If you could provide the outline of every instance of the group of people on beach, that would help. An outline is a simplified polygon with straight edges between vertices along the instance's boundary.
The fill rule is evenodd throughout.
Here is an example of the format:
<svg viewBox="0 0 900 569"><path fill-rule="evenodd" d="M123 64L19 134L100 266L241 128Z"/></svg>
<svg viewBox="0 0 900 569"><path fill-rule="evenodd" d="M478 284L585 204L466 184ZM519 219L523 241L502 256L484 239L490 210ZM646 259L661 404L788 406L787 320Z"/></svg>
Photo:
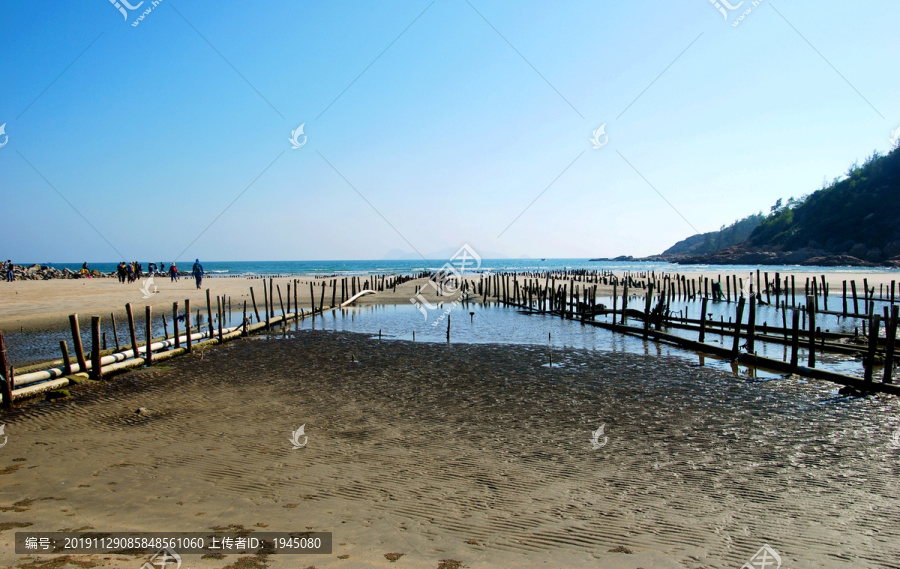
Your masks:
<svg viewBox="0 0 900 569"><path fill-rule="evenodd" d="M130 263L122 261L117 267L117 275L120 283L132 283L141 278L144 274L142 264L135 261ZM158 264L151 262L148 265L148 276L162 276L168 274L171 282L177 282L179 279L179 269L173 261L166 270L166 264L162 262ZM205 275L204 269L197 258L192 268L192 274L196 281L197 289L200 289L203 276Z"/></svg>

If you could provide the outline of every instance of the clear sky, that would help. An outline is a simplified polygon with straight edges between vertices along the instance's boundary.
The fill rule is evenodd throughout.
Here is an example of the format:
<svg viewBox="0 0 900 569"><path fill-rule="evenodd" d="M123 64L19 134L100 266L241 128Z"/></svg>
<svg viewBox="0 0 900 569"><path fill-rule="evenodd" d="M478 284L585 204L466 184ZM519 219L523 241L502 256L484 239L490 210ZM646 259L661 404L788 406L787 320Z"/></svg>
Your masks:
<svg viewBox="0 0 900 569"><path fill-rule="evenodd" d="M108 0L70 2L10 0L0 4L0 124L5 123L0 152L0 257L26 262L193 260L381 259L393 251L431 253L463 245L516 257L580 257L653 254L698 231L709 231L770 206L777 200L812 192L876 150L887 152L891 132L900 125L899 3L883 0L863 4L831 0L747 1L734 11L706 0L666 2L452 0L228 2L168 0L120 10ZM289 138L302 123L306 143L294 150ZM591 134L605 123L605 132L595 150Z"/></svg>

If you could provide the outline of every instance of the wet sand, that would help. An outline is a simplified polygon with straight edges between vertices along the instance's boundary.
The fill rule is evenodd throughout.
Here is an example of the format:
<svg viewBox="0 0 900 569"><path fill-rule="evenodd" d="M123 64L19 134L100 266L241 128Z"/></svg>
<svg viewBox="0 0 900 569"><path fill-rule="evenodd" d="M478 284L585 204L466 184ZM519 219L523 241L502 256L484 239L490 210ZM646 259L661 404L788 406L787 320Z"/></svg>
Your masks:
<svg viewBox="0 0 900 569"><path fill-rule="evenodd" d="M449 345L375 340L345 332L299 331L233 342L92 386L76 386L68 400L25 403L4 417L9 443L0 450L0 566L37 567L50 556L24 558L10 553L15 530L205 531L213 527L238 526L257 531L333 531L335 546L331 556L232 556L218 560L186 556L184 567L470 567L740 568L766 542L780 553L784 567L896 567L900 554L900 449L890 448L891 435L900 425L900 406L896 398L831 399L832 385L793 379L751 382L672 358L556 350L549 369L547 348L491 345ZM125 556L78 556L101 567L138 567L144 559ZM292 451L289 433L305 423L308 447ZM604 446L592 450L591 432L605 424ZM404 553L395 563L384 555Z"/></svg>

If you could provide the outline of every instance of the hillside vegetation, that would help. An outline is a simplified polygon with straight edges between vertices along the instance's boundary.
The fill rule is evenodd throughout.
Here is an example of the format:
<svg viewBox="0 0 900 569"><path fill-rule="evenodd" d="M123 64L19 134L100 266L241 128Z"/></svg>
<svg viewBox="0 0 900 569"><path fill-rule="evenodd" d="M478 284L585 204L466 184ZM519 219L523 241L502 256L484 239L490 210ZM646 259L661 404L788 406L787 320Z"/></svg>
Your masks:
<svg viewBox="0 0 900 569"><path fill-rule="evenodd" d="M797 199L791 198L785 203L779 199L767 215L751 215L719 231L690 237L676 244L660 256L681 262L702 263L732 263L736 262L769 263L821 263L828 264L883 263L897 265L900 261L900 147L885 155L874 153L862 165L854 164L845 175L832 181L813 193Z"/></svg>

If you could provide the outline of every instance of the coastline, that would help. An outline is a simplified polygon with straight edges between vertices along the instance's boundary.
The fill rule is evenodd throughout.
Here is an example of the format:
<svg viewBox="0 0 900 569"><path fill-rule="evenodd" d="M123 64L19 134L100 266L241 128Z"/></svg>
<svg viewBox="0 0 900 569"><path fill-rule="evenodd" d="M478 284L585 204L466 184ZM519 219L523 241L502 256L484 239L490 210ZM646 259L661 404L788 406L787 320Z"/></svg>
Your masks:
<svg viewBox="0 0 900 569"><path fill-rule="evenodd" d="M12 283L0 282L0 331L51 330L68 327L68 314L108 316L111 311L118 317L124 315L124 304L131 303L137 307L148 305L160 314L170 312L173 302L182 302L190 297L193 309L205 308L205 290L209 289L213 297L220 295L231 296L234 310L242 309L242 302L246 300L250 305L250 286L255 289L258 304L262 304L262 279L247 277L216 277L203 279L203 290L197 290L192 278L183 278L174 284L161 277L154 279L155 294L148 298L141 292L142 282L123 284L112 278L80 279L55 279L40 281L17 281ZM811 271L793 271L797 289L802 290L806 279L825 277L833 294L840 292L842 281L856 280L859 285L867 278L870 287L889 286L892 280L900 280L900 272L877 272L857 271L837 272ZM420 278L398 285L396 292L389 290L360 298L357 304L407 304L416 293L417 287L422 288L425 299L439 300L431 287L423 287L428 279ZM301 307L308 308L310 304L309 282L314 284L318 301L322 282L326 283L325 295L329 301L332 293L329 278L284 277L274 279L274 283L281 287L282 294L287 295L287 285L298 279L300 283L298 298ZM707 272L688 271L676 273L690 279L700 277L715 277L734 274L741 276L749 272L717 270L711 267ZM601 285L597 289L600 295L611 295L614 287ZM467 275L468 279L478 280L479 274ZM557 279L561 284L568 281Z"/></svg>

